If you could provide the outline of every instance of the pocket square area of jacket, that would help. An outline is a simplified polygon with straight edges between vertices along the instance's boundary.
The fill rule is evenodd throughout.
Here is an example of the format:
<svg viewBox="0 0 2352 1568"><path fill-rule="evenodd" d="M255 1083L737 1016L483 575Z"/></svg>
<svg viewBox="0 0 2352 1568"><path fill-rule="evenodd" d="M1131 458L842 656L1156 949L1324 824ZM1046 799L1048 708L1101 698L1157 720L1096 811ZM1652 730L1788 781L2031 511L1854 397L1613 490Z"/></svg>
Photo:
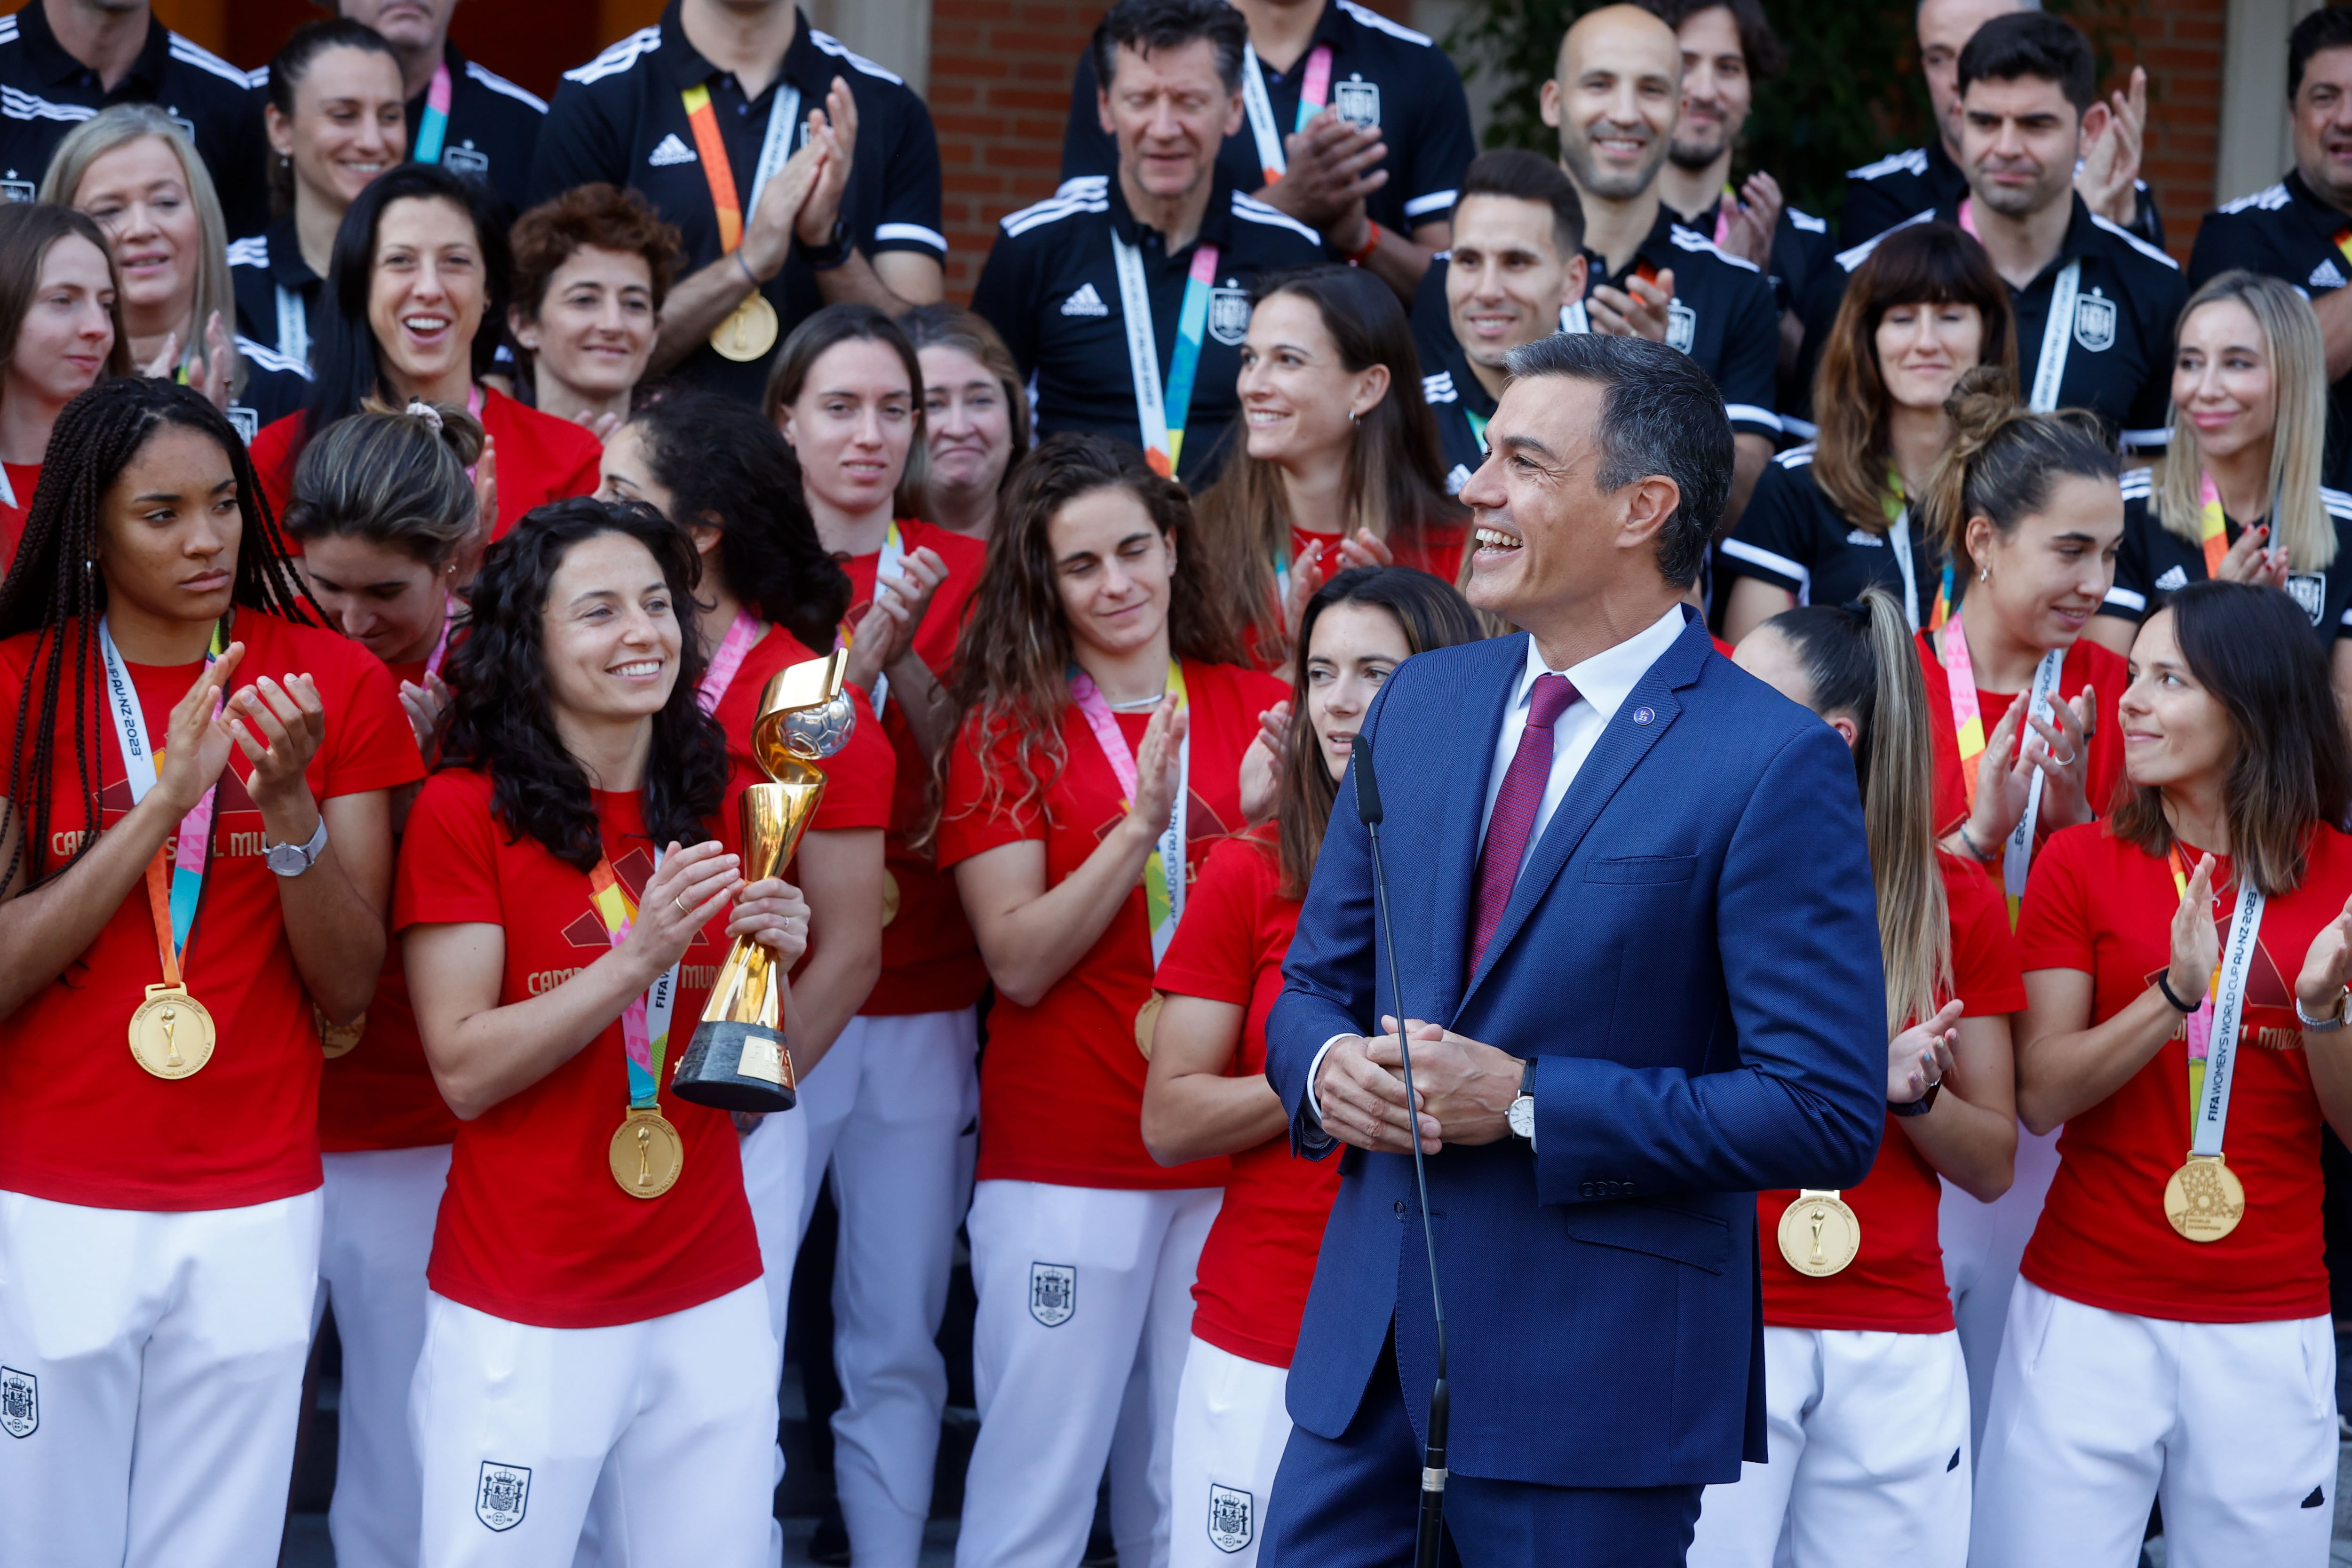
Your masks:
<svg viewBox="0 0 2352 1568"><path fill-rule="evenodd" d="M1601 858L1587 862L1581 879L1588 882L1625 884L1671 883L1688 881L1694 878L1698 859L1694 856L1643 856Z"/></svg>

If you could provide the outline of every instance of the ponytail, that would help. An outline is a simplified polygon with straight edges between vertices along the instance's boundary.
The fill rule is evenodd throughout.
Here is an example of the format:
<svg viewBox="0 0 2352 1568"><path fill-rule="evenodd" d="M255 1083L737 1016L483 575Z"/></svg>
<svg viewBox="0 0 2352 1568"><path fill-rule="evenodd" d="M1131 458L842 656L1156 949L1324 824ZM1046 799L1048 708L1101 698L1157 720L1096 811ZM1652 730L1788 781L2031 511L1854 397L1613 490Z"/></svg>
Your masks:
<svg viewBox="0 0 2352 1568"><path fill-rule="evenodd" d="M1935 1013L1937 995L1952 984L1951 942L1948 910L1933 832L1933 743L1924 680L1905 610L1885 589L1874 588L1843 607L1811 606L1787 611L1767 622L1788 641L1808 672L1813 710L1823 716L1845 713L1856 725L1853 752L1875 889L1885 979L1888 1036Z"/></svg>
<svg viewBox="0 0 2352 1568"><path fill-rule="evenodd" d="M1953 439L1928 479L1921 502L1923 528L1957 568L1971 563L1967 537L1973 518L1987 517L2003 538L2011 534L2022 519L2046 507L2054 480L2071 476L2115 481L2121 465L2112 441L2094 414L2081 408L2035 414L2018 403L2014 380L2000 367L1980 364L1963 374L1944 406L1953 425Z"/></svg>
<svg viewBox="0 0 2352 1568"><path fill-rule="evenodd" d="M480 525L478 497L468 469L479 461L487 442L484 428L463 406L413 401L402 407L370 398L361 412L330 426L302 449L284 522L286 531L304 542L340 535L362 538L437 570L455 559Z"/></svg>

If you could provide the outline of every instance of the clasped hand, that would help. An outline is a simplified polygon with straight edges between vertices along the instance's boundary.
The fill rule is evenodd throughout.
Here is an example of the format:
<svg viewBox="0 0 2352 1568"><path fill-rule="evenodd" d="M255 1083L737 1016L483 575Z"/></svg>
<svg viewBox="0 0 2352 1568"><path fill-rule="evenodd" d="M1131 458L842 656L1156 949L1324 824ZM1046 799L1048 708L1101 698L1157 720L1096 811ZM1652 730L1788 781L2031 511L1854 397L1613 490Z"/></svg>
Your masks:
<svg viewBox="0 0 2352 1568"><path fill-rule="evenodd" d="M798 889L776 878L747 883L740 878L740 859L714 840L683 847L673 841L643 891L636 919L620 949L641 960L650 972L648 983L678 961L705 925L732 903L735 908L726 931L730 938L748 937L766 949L787 970L806 952L809 926L809 907Z"/></svg>
<svg viewBox="0 0 2352 1568"><path fill-rule="evenodd" d="M1314 1087L1325 1131L1342 1142L1374 1152L1410 1153L1416 1127L1423 1152L1434 1155L1444 1143L1485 1144L1508 1135L1507 1109L1517 1094L1526 1062L1496 1048L1421 1020L1405 1020L1412 1055L1414 1099L1408 1102L1395 1017L1384 1014L1381 1022L1389 1033L1371 1038L1353 1035L1339 1037L1322 1058Z"/></svg>

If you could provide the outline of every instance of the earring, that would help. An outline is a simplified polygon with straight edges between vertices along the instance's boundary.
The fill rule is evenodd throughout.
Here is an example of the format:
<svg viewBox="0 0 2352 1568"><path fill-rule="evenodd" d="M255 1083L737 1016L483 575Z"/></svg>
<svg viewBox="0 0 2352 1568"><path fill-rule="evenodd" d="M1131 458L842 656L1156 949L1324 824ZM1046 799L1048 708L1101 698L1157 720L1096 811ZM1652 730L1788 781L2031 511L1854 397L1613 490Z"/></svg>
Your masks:
<svg viewBox="0 0 2352 1568"><path fill-rule="evenodd" d="M1989 566L1980 565L1979 574L1979 580L1980 584L1989 584L1990 576Z"/></svg>

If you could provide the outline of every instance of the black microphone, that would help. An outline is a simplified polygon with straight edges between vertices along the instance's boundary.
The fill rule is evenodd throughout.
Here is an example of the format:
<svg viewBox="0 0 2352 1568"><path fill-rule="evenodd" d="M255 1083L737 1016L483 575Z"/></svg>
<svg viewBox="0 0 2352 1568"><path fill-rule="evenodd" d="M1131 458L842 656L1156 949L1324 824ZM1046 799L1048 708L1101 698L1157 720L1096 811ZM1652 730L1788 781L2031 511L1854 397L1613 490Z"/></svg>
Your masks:
<svg viewBox="0 0 2352 1568"><path fill-rule="evenodd" d="M1430 1398L1415 1553L1415 1568L1437 1568L1443 1534L1444 1493L1447 1479L1446 1447L1449 1421L1446 1331L1418 1121L1417 1102L1390 913L1380 847L1380 831L1384 816L1368 737L1359 733L1351 749L1356 807L1369 837L1381 942L1391 976L1391 1007L1396 1021L1404 1084L1412 1115L1412 1158L1431 1282L1435 1331L1436 1373Z"/></svg>

